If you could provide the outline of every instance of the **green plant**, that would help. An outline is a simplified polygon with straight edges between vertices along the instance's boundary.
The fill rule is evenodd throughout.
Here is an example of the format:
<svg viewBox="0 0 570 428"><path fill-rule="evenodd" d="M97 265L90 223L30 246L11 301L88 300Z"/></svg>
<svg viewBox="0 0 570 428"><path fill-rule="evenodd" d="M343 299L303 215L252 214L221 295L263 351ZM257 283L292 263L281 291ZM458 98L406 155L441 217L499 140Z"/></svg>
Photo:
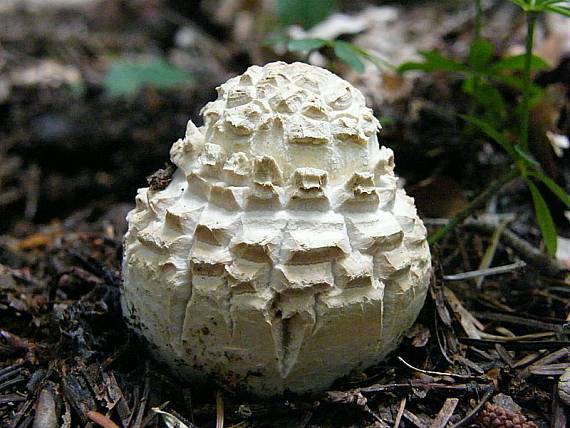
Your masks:
<svg viewBox="0 0 570 428"><path fill-rule="evenodd" d="M471 45L467 62L465 63L446 57L435 51L421 53L424 62L407 62L398 67L399 72L418 70L427 72L444 71L458 74L463 81L462 90L472 98L474 108L470 110L479 112L481 117L498 129L506 127L509 121L509 112L506 101L497 87L498 84L509 85L521 91L525 83L523 79L514 75L524 69L525 60L524 55L511 56L498 60L494 60L494 48L493 44L483 39L476 39ZM543 60L536 56L531 57L531 68L535 71L549 67ZM530 84L530 90L537 100L542 91L537 85Z"/></svg>
<svg viewBox="0 0 570 428"><path fill-rule="evenodd" d="M523 55L513 56L494 61L494 48L492 44L480 38L481 4L477 2L476 36L470 48L469 57L466 64L446 57L436 52L422 52L423 62L412 62L403 64L397 69L401 72L412 70L453 72L460 74L463 79L462 89L473 101L469 114L459 115L468 123L478 128L481 132L501 146L513 161L514 168L498 180L478 197L444 227L430 237L431 244L439 240L508 182L516 178L523 178L530 190L537 220L548 252L552 255L556 254L557 236L555 225L548 207L536 184L541 181L552 192L570 209L570 196L544 173L540 165L529 152L528 142L529 136L529 116L531 108L541 97L543 91L532 83L531 71L547 67L543 60L533 55L533 46L535 23L540 13L551 12L570 17L570 2L555 0L509 0L524 11L527 17L526 51ZM498 83L509 85L520 91L522 95L521 103L511 112L497 86Z"/></svg>
<svg viewBox="0 0 570 428"><path fill-rule="evenodd" d="M551 12L570 17L570 3L566 0L509 0L518 6L525 12L527 21L527 31L525 47L524 64L524 78L522 108L522 117L520 139L520 143L523 149L528 150L528 138L529 116L531 97L531 67L535 25L539 15L544 12Z"/></svg>
<svg viewBox="0 0 570 428"><path fill-rule="evenodd" d="M336 7L336 0L276 0L276 9L278 20L284 25L290 25L297 24L302 26L307 29L317 24L329 16Z"/></svg>
<svg viewBox="0 0 570 428"><path fill-rule="evenodd" d="M327 48L331 49L335 56L340 60L361 74L365 69L364 61L369 61L379 67L394 68L385 61L371 54L365 50L351 43L345 41L316 38L294 39L290 39L286 37L278 36L266 40L266 44L271 45L285 45L288 51L293 52L304 52L306 53L323 48Z"/></svg>
<svg viewBox="0 0 570 428"><path fill-rule="evenodd" d="M306 53L323 48L327 48L331 50L334 56L361 74L365 68L364 61L369 61L378 66L388 66L388 64L360 47L346 41L316 38L291 39L278 30L274 35L266 39L264 44L284 46L289 52L302 52ZM278 21L281 26L294 25L301 25L304 29L309 29L325 19L337 8L337 0L276 0L275 4Z"/></svg>
<svg viewBox="0 0 570 428"><path fill-rule="evenodd" d="M168 88L180 86L187 84L193 80L191 75L187 72L178 68L161 58L151 58L147 60L130 61L121 59L114 62L107 73L104 80L103 85L107 93L112 96L126 96L134 94L143 86L151 86L159 88Z"/></svg>

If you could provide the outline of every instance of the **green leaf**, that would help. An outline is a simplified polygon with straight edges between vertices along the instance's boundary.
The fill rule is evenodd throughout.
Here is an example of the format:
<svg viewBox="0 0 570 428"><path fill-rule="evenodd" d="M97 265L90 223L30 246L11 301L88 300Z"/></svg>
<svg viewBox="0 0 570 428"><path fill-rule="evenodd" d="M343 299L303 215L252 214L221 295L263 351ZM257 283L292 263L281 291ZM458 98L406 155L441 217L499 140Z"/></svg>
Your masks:
<svg viewBox="0 0 570 428"><path fill-rule="evenodd" d="M465 65L461 63L446 57L436 51L430 51L428 52L421 52L422 56L425 58L426 62L432 69L432 71L440 70L445 71L461 71L466 69Z"/></svg>
<svg viewBox="0 0 570 428"><path fill-rule="evenodd" d="M514 145L514 150L517 154L519 159L523 162L527 164L528 166L536 168L540 165L529 152L525 151L521 146L517 144L518 145Z"/></svg>
<svg viewBox="0 0 570 428"><path fill-rule="evenodd" d="M529 88L529 105L530 109L534 108L544 97L544 89L539 87L536 85L531 85ZM527 114L525 107L521 102L515 108L513 112L513 117L521 119L523 115Z"/></svg>
<svg viewBox="0 0 570 428"><path fill-rule="evenodd" d="M276 33L278 34L273 34L263 40L262 45L265 46L285 45L289 42L290 38L286 35L281 33Z"/></svg>
<svg viewBox="0 0 570 428"><path fill-rule="evenodd" d="M550 11L555 13L559 13L566 16L570 16L570 8L566 6L569 2L566 0L509 0L518 6L526 12L541 13L539 12ZM555 9L563 9L562 13Z"/></svg>
<svg viewBox="0 0 570 428"><path fill-rule="evenodd" d="M476 70L482 69L491 59L493 55L494 51L494 45L488 41L482 39L478 39L473 42L470 49L469 58L468 62L471 67Z"/></svg>
<svg viewBox="0 0 570 428"><path fill-rule="evenodd" d="M570 7L562 6L557 6L551 5L553 6L548 6L544 9L546 10L563 16L570 17Z"/></svg>
<svg viewBox="0 0 570 428"><path fill-rule="evenodd" d="M541 6L545 6L557 4L569 3L568 0L535 0L537 4Z"/></svg>
<svg viewBox="0 0 570 428"><path fill-rule="evenodd" d="M526 11L529 6L528 2L527 2L523 0L509 0L513 3L518 6L522 9Z"/></svg>
<svg viewBox="0 0 570 428"><path fill-rule="evenodd" d="M302 26L306 29L311 28L329 16L336 7L337 3L336 0L276 0L276 9L279 20L283 25L292 25L296 24Z"/></svg>
<svg viewBox="0 0 570 428"><path fill-rule="evenodd" d="M499 131L487 122L476 117L468 115L458 115L464 120L477 126L484 133L500 145L512 157L516 160L517 156L512 145L509 141L507 137L504 133Z"/></svg>
<svg viewBox="0 0 570 428"><path fill-rule="evenodd" d="M420 53L424 57L424 62L408 62L400 65L397 70L400 74L406 71L416 70L429 72L438 71L466 71L466 65L446 57L435 51L425 52L426 51Z"/></svg>
<svg viewBox="0 0 570 428"><path fill-rule="evenodd" d="M356 45L351 44L353 50L363 58L369 61L379 68L382 69L388 69L395 72L395 67L384 58L372 54L366 50Z"/></svg>
<svg viewBox="0 0 570 428"><path fill-rule="evenodd" d="M535 170L529 173L544 183L550 190L554 194L565 204L568 209L570 209L570 195L561 187L555 182L547 176L541 171Z"/></svg>
<svg viewBox="0 0 570 428"><path fill-rule="evenodd" d="M552 5L564 4L568 4L569 2L566 0L536 0L536 2L539 6L544 7Z"/></svg>
<svg viewBox="0 0 570 428"><path fill-rule="evenodd" d="M495 73L501 71L520 71L524 70L525 56L526 55L522 54L521 55L509 56L495 62L490 68L489 73ZM549 67L548 63L541 58L535 55L533 55L531 59L531 70L537 70L548 69Z"/></svg>
<svg viewBox="0 0 570 428"><path fill-rule="evenodd" d="M526 12L538 13L550 10L551 7L564 7L562 6L553 6L555 5L564 4L568 4L568 1L564 0L509 0L518 6Z"/></svg>
<svg viewBox="0 0 570 428"><path fill-rule="evenodd" d="M556 255L557 245L557 234L555 225L549 209L545 201L537 187L531 180L527 180L527 184L531 192L536 216L538 224L541 230L542 234L548 253L552 256Z"/></svg>
<svg viewBox="0 0 570 428"><path fill-rule="evenodd" d="M514 77L510 75L505 75L494 73L491 69L490 71L484 75L489 78L501 82L516 89L521 90L525 86L525 82L522 78Z"/></svg>
<svg viewBox="0 0 570 428"><path fill-rule="evenodd" d="M322 47L329 43L327 40L314 38L312 39L304 39L288 40L287 47L289 51L295 51L308 52Z"/></svg>
<svg viewBox="0 0 570 428"><path fill-rule="evenodd" d="M427 67L426 63L410 61L400 64L396 69L396 71L401 74L410 71L425 71L427 72L432 71L427 68Z"/></svg>
<svg viewBox="0 0 570 428"><path fill-rule="evenodd" d="M341 41L334 41L334 52L336 56L351 67L356 71L360 73L364 72L365 68L364 64L361 60L359 54L350 43L345 42Z"/></svg>
<svg viewBox="0 0 570 428"><path fill-rule="evenodd" d="M497 129L501 128L508 112L506 103L499 90L485 79L483 79L479 76L471 76L463 83L463 90L475 100L478 106L480 106L483 111L483 115L486 121Z"/></svg>
<svg viewBox="0 0 570 428"><path fill-rule="evenodd" d="M477 77L479 76L474 75L465 79L462 85L462 88L465 93L471 96L475 96L477 92L481 79Z"/></svg>
<svg viewBox="0 0 570 428"><path fill-rule="evenodd" d="M126 96L134 94L144 85L160 88L170 88L189 84L193 79L189 73L174 66L161 58L154 58L146 61L140 61L118 60L112 64L103 81L103 85L107 93L112 96Z"/></svg>

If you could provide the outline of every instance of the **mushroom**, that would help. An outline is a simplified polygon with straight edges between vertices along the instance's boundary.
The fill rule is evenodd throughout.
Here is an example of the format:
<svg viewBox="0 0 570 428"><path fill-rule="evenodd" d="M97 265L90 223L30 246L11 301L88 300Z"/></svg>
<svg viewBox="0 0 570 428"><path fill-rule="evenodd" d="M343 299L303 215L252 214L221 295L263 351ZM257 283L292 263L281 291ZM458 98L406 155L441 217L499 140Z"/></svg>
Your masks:
<svg viewBox="0 0 570 428"><path fill-rule="evenodd" d="M204 126L198 127L189 121L185 137L174 143L169 154L177 168L167 188L139 188L135 208L128 215L129 229L125 238L122 307L130 323L151 343L156 358L187 379L198 380L208 377L261 396L272 396L288 391L300 393L321 391L354 369L364 369L380 361L395 348L401 336L413 323L423 305L429 281L431 265L425 227L417 215L413 200L397 187L392 150L378 145L376 133L380 126L358 89L325 69L305 64L277 62L251 68L218 87L218 99L203 107Z"/></svg>

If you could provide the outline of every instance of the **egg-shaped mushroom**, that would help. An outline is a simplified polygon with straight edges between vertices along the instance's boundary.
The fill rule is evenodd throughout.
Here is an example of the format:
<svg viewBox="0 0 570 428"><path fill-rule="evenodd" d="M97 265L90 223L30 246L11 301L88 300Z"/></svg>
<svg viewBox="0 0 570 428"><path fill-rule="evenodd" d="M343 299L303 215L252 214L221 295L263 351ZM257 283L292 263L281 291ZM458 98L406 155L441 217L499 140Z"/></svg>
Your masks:
<svg viewBox="0 0 570 428"><path fill-rule="evenodd" d="M176 170L166 188L139 188L135 208L128 215L129 228L125 238L122 301L125 317L151 344L156 357L189 379L211 378L265 397L289 391L301 393L321 391L354 369L364 369L382 360L395 347L403 333L411 326L423 305L430 277L430 256L425 227L416 212L413 200L397 187L392 150L378 145L377 132L380 126L358 89L325 69L301 63L274 62L261 67L255 65L218 87L218 98L202 109L204 124L199 128L189 121L185 137L174 143L169 154Z"/></svg>

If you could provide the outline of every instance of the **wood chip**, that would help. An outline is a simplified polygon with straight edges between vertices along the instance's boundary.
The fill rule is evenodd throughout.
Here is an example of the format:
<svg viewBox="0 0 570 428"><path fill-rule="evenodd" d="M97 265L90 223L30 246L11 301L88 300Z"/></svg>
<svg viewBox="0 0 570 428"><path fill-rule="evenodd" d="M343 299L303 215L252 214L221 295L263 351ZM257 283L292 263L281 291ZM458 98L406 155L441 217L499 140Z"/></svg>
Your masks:
<svg viewBox="0 0 570 428"><path fill-rule="evenodd" d="M444 428L447 424L453 414L458 403L460 399L454 398L448 398L445 402L438 414L430 426L430 428Z"/></svg>

